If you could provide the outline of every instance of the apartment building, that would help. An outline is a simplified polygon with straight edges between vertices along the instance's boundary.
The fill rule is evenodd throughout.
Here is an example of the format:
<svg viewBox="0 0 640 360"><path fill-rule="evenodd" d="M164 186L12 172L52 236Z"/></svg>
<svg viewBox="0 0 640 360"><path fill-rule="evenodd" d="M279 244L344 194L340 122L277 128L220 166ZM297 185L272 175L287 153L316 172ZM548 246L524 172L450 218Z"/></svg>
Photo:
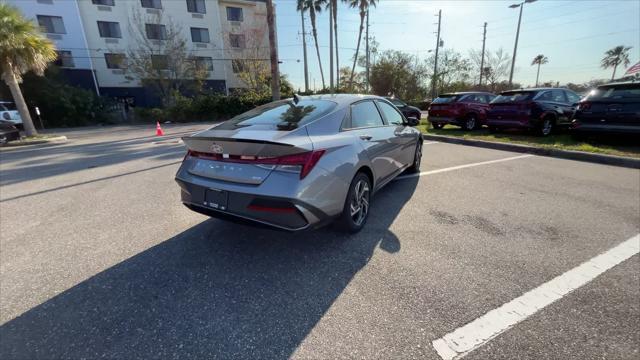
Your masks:
<svg viewBox="0 0 640 360"><path fill-rule="evenodd" d="M236 75L243 59L250 57L268 58L268 34L266 18L266 4L264 0L1 0L16 6L27 16L39 24L48 37L56 44L60 56L57 62L69 77L72 83L96 90L100 95L121 98L130 98L140 105L158 105L160 96L152 89L143 85L135 73L128 67L132 57L151 55L153 66L162 66L176 60L165 53L169 37L185 39L189 60L206 70L205 88L224 93L244 87L243 83Z"/></svg>

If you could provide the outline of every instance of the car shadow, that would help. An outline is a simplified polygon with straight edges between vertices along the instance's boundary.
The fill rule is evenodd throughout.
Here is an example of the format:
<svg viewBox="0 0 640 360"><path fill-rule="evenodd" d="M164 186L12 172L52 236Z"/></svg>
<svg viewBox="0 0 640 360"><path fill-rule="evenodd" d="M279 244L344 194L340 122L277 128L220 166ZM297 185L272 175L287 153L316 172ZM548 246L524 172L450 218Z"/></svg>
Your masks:
<svg viewBox="0 0 640 360"><path fill-rule="evenodd" d="M416 189L419 178L414 177L392 182L375 195L367 225L359 234L347 235L329 227L301 233L288 233L209 219L90 278L0 326L0 359L98 358L289 358L316 325L353 278L369 261L376 251L396 253L402 250L399 240L390 227Z"/></svg>

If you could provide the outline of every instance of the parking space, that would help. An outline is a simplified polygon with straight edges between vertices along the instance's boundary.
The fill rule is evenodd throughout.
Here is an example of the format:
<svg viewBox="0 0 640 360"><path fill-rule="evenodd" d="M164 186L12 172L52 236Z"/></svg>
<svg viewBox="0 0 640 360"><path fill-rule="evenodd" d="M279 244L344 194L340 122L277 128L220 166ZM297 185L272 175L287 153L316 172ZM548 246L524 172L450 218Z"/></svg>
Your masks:
<svg viewBox="0 0 640 360"><path fill-rule="evenodd" d="M2 213L0 253L0 358L146 358L153 357L292 358L440 358L432 342L640 233L640 170L607 166L442 143L431 143L425 147L421 175L395 180L375 196L366 229L350 237L330 227L311 232L294 234L227 223L190 212L179 203L178 187L172 179L184 152L178 143L155 144L134 130L122 141L92 134L54 149L42 148L21 156L19 149L1 153L0 209ZM638 304L639 258L637 254L469 353L468 358L636 358L640 349L637 326L640 315ZM38 161L56 155L56 167ZM30 214L22 219L6 214Z"/></svg>

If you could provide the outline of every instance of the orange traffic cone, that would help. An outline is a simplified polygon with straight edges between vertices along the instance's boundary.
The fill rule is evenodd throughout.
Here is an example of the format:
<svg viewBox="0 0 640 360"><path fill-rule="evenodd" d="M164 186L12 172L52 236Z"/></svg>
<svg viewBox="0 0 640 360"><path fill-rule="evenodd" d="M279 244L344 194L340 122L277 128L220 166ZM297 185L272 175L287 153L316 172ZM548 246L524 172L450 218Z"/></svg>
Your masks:
<svg viewBox="0 0 640 360"><path fill-rule="evenodd" d="M156 128L156 136L164 136L164 133L159 122L160 121L157 121Z"/></svg>

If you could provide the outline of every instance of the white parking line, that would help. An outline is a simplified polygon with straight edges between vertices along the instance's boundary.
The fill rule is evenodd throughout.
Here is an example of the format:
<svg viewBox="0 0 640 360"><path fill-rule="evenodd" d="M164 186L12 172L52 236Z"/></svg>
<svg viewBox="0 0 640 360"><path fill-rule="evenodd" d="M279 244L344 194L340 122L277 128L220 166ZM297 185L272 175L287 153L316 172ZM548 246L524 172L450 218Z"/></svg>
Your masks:
<svg viewBox="0 0 640 360"><path fill-rule="evenodd" d="M496 163L525 158L530 157L535 155L527 154L526 155L522 155L500 159L481 162L468 164L446 168L428 171L412 174L400 176L397 177L396 180L409 178L445 172L466 168Z"/></svg>
<svg viewBox="0 0 640 360"><path fill-rule="evenodd" d="M492 310L475 320L432 342L433 346L442 359L447 360L458 359L488 342L511 327L522 321L573 291L586 284L605 272L640 252L640 233L615 247L587 261L496 309Z"/></svg>
<svg viewBox="0 0 640 360"><path fill-rule="evenodd" d="M424 142L423 145L430 145L435 144L439 144L442 142L436 141L427 141L429 142Z"/></svg>

